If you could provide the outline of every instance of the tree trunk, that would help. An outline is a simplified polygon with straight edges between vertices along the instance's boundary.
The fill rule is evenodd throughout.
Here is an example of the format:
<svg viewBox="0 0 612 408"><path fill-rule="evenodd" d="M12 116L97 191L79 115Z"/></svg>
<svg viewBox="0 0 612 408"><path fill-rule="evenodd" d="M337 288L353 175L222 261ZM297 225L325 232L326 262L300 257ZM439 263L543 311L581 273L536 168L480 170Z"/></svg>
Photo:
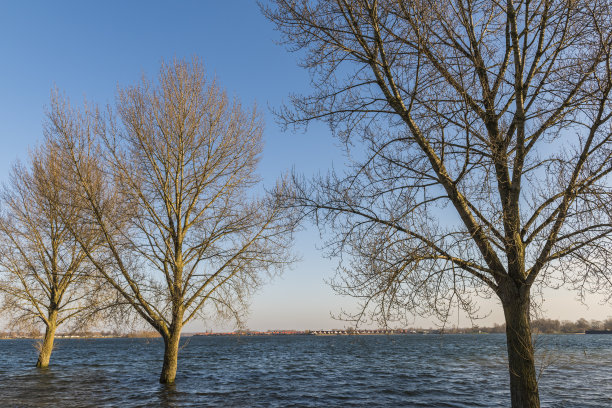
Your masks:
<svg viewBox="0 0 612 408"><path fill-rule="evenodd" d="M38 361L37 359L36 367L40 368L44 368L48 367L51 355L53 348L55 332L57 327L57 311L53 311L49 312L45 334L43 341L40 347Z"/></svg>
<svg viewBox="0 0 612 408"><path fill-rule="evenodd" d="M520 294L511 295L502 300L506 323L507 348L510 378L511 402L513 408L531 408L540 406L537 378L535 369L534 350L531 335L529 312L529 289Z"/></svg>
<svg viewBox="0 0 612 408"><path fill-rule="evenodd" d="M173 384L175 380L177 368L177 364L179 345L180 338L182 327L172 327L169 338L164 336L164 357L162 370L160 378L160 383L165 384Z"/></svg>

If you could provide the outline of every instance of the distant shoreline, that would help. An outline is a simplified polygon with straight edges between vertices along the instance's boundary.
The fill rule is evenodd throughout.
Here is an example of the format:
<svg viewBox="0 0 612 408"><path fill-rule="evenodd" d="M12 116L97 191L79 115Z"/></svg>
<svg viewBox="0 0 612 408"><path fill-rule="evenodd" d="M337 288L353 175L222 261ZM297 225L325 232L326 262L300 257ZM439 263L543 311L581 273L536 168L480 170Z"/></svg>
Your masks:
<svg viewBox="0 0 612 408"><path fill-rule="evenodd" d="M184 332L181 337L213 337L226 336L239 337L243 336L252 337L287 336L361 336L384 335L439 335L462 334L505 334L505 329L498 326L493 328L431 329L343 329L321 330L271 330L265 331L241 330L230 332ZM98 339L131 338L147 339L162 338L157 332L139 332L123 334L103 332L86 333L64 333L55 335L57 340L66 339ZM532 330L534 335L553 334L612 334L612 329L588 329L573 331L544 331L536 329ZM0 333L0 340L29 339L37 340L43 337L41 333L5 333Z"/></svg>
<svg viewBox="0 0 612 408"><path fill-rule="evenodd" d="M181 337L187 338L194 337L275 337L298 336L313 336L322 337L345 336L378 336L401 335L411 336L426 335L472 335L477 334L481 335L494 334L502 334L504 333L474 332L458 332L454 333L439 331L429 331L431 332L407 333L345 333L294 333L290 334L274 333L227 333L184 333ZM161 336L127 336L123 335L109 336L72 336L69 335L56 337L56 340L71 339L88 339L92 340L101 339L161 339ZM597 334L612 334L612 331L588 331L588 333L583 332L569 333L560 332L554 333L538 333L538 335L574 335ZM43 336L9 336L7 337L0 337L0 340L38 340Z"/></svg>
<svg viewBox="0 0 612 408"><path fill-rule="evenodd" d="M146 332L144 333L113 334L89 334L85 333L79 334L58 334L55 336L55 340L70 339L104 339L127 338L145 338L149 339L156 338L161 338L160 334ZM21 334L7 335L0 335L0 340L28 339L37 340L42 338L43 334Z"/></svg>

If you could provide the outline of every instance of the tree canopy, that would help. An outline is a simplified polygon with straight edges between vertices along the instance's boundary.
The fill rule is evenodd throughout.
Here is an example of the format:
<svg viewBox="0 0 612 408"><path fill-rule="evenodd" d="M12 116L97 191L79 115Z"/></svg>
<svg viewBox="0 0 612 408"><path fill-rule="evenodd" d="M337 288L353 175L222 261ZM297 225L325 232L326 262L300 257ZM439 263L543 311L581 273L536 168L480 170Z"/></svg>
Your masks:
<svg viewBox="0 0 612 408"><path fill-rule="evenodd" d="M253 189L258 180L255 171L261 151L262 121L257 111L244 109L237 100L230 100L216 83L206 79L200 61L177 61L162 65L157 83L144 79L137 85L119 90L115 107L104 114L94 110L79 112L60 99L55 98L48 118L55 142L73 159L66 171L78 180L79 193L86 204L86 215L79 223L91 223L104 236L104 246L108 255L106 263L93 263L97 268L141 317L162 335L166 346L161 382L173 383L176 373L178 346L182 327L191 320L211 315L240 319L249 296L263 281L266 272L272 275L293 260L288 251L293 226L290 214L273 195L265 194L257 199ZM89 179L86 170L90 166L101 168L102 179Z"/></svg>
<svg viewBox="0 0 612 408"><path fill-rule="evenodd" d="M351 163L347 172L335 172L310 182L297 177L292 202L331 229L329 244L332 254L348 254L349 264L341 264L336 289L363 300L357 321L368 316L385 321L413 313L434 313L445 319L454 304L473 312L473 296L495 294L502 303L506 317L513 406L539 406L529 325L532 287L561 286L585 292L611 293L610 257L612 248L612 156L612 71L611 67L612 17L610 1L570 0L505 1L481 0L406 1L378 0L290 1L276 0L262 9L276 25L289 49L303 53L302 65L312 73L312 94L292 96L291 104L278 113L285 125L305 125L314 120L326 120L339 138L346 143Z"/></svg>

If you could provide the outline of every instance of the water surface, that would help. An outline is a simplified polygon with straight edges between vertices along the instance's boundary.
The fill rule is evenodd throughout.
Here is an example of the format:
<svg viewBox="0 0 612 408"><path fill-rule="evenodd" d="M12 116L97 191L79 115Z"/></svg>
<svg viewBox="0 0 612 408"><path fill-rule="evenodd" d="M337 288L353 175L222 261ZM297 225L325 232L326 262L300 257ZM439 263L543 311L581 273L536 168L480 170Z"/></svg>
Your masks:
<svg viewBox="0 0 612 408"><path fill-rule="evenodd" d="M163 346L161 339L58 339L49 369L41 370L33 367L37 357L33 340L0 340L0 404L4 407L115 407L194 407L211 406L260 407L394 406L417 407L484 407L509 406L508 377L504 335L381 335L374 336L195 337L184 339L175 386L162 386L158 382ZM612 335L545 335L537 339L542 407L612 407Z"/></svg>

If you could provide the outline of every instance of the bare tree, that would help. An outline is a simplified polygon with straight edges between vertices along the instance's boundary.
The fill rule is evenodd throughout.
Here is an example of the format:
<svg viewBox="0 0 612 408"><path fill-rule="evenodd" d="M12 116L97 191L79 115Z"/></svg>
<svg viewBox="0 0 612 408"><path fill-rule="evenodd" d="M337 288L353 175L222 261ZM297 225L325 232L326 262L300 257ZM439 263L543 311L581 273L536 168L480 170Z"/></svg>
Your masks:
<svg viewBox="0 0 612 408"><path fill-rule="evenodd" d="M66 223L80 218L80 206L73 200L70 184L61 170L61 153L47 142L31 152L29 167L19 163L13 167L9 181L0 194L2 213L0 217L0 291L3 295L2 309L13 315L12 326L32 325L37 326L42 322L45 328L45 334L40 347L37 367L47 367L51 356L56 329L67 322L80 325L94 322L113 295L105 289L104 281L96 276L85 252L96 258L101 238L84 226L79 228L81 244L76 241Z"/></svg>
<svg viewBox="0 0 612 408"><path fill-rule="evenodd" d="M293 204L316 216L321 226L331 226L330 253L347 256L349 264L341 263L336 290L363 299L363 310L355 319L373 316L385 321L411 313L434 312L444 319L456 304L473 314L474 296L498 296L505 314L512 407L540 406L530 329L530 308L533 292L545 286L568 287L579 291L611 293L610 255L612 234L610 173L612 169L611 102L612 75L611 62L612 25L611 2L604 0L438 0L332 0L274 0L262 10L276 25L289 49L303 52L303 66L312 72L313 94L292 96L292 105L278 113L286 125L304 125L313 120L325 120L346 145L351 163L346 173L333 172L312 182L296 181Z"/></svg>
<svg viewBox="0 0 612 408"><path fill-rule="evenodd" d="M216 83L206 81L201 64L197 60L192 63L176 62L162 66L157 84L144 79L139 85L119 90L115 111L105 117L95 112L77 112L65 102L55 98L49 118L57 143L73 154L72 171L79 180L80 193L88 205L87 222L93 223L105 237L105 247L113 261L112 267L97 264L94 257L90 259L140 316L162 335L165 345L161 383L175 382L180 337L183 326L191 320L206 317L209 311L240 320L249 294L262 283L264 277L283 268L291 259L288 252L292 227L291 219L272 193L259 199L252 196L258 180L255 172L262 146L262 122L256 110L245 111L238 101L229 99ZM86 166L100 167L106 175L105 179L89 180Z"/></svg>

